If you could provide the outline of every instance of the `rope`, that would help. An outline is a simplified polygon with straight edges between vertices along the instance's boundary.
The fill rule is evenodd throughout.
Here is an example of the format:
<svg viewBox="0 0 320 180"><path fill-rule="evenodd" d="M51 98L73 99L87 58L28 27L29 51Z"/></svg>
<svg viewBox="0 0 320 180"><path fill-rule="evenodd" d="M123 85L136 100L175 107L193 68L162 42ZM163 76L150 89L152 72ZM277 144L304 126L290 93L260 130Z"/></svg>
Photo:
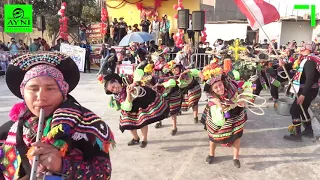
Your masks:
<svg viewBox="0 0 320 180"><path fill-rule="evenodd" d="M136 86L135 88L134 86L134 90L131 94L131 95L134 99L140 97L142 97L146 95L146 93L145 89L140 86ZM125 77L122 77L122 80L125 85L128 86L130 85Z"/></svg>
<svg viewBox="0 0 320 180"><path fill-rule="evenodd" d="M258 81L259 76L258 75L254 75L250 77L248 81L252 83L256 81L257 79Z"/></svg>
<svg viewBox="0 0 320 180"><path fill-rule="evenodd" d="M237 102L245 102L253 106L251 106L252 107L253 107L258 109L262 112L260 113L256 112L252 110L252 108L251 109L250 106L246 106L247 109L254 114L259 115L263 115L265 114L263 109L261 107L265 105L266 103L266 99L260 96L254 94L248 93L242 93L237 96ZM256 104L244 98L239 98L242 96L253 97L262 99L263 101L264 102L260 104Z"/></svg>
<svg viewBox="0 0 320 180"><path fill-rule="evenodd" d="M285 74L285 76L282 76L282 73L286 73L284 72L286 71L280 71L279 73L278 71L278 76L282 78L283 79L287 79L289 77Z"/></svg>

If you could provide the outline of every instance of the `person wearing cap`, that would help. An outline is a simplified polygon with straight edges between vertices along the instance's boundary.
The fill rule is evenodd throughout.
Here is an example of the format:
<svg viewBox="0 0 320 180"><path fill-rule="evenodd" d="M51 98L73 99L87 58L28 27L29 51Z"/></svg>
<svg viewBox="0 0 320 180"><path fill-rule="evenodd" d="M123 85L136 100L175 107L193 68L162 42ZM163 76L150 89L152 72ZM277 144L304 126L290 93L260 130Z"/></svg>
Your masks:
<svg viewBox="0 0 320 180"><path fill-rule="evenodd" d="M39 165L37 169L37 176L43 176L46 171L56 176L63 175L67 179L110 179L111 175L111 166L109 154L109 149L114 143L113 133L105 122L94 113L80 104L69 94L77 85L80 78L80 74L77 66L71 58L63 54L57 53L48 53L46 54L29 54L23 55L13 60L9 66L6 77L6 82L9 89L12 93L23 101L14 105L9 115L10 121L3 124L0 128L0 137L2 144L0 148L0 156L1 176L8 180L17 179L29 179L31 173L31 165L35 156L39 156ZM36 137L38 128L42 128L43 135L40 141L36 141ZM38 127L39 118L43 116L43 127Z"/></svg>
<svg viewBox="0 0 320 180"><path fill-rule="evenodd" d="M320 58L311 54L315 49L314 43L310 42L306 42L300 50L300 58L293 63L293 66L289 66L297 70L293 78L293 85L291 88L291 93L297 92L298 97L296 97L291 107L290 112L292 120L292 125L290 125L288 129L290 134L284 136L284 140L295 141L302 141L302 136L313 138L314 137L311 121L311 117L308 111L311 103L316 97L318 95L319 87L318 83L320 75ZM285 62L279 59L279 66L287 66ZM305 117L299 105L302 105L303 108L307 117ZM301 124L303 125L305 131L301 131Z"/></svg>
<svg viewBox="0 0 320 180"><path fill-rule="evenodd" d="M123 37L127 35L127 23L122 20L125 18L121 17L119 18L120 22L118 24L119 30L118 37L119 35L118 42L119 43L122 39Z"/></svg>

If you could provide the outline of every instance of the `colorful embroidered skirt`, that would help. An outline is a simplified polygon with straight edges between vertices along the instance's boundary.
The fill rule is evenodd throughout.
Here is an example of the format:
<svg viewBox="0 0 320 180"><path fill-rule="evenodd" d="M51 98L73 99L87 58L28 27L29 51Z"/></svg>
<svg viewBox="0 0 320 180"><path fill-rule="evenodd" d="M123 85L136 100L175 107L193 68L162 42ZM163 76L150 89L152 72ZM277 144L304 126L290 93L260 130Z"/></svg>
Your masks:
<svg viewBox="0 0 320 180"><path fill-rule="evenodd" d="M244 125L247 119L247 114L245 108L237 107L231 110L230 111L231 117L227 119L226 120L224 125L222 126L218 126L213 122L211 118L210 107L207 105L204 111L202 116L201 121L206 123L206 127L210 141L221 144L227 144L232 143L239 138L242 137Z"/></svg>
<svg viewBox="0 0 320 180"><path fill-rule="evenodd" d="M190 107L191 108L196 105L198 105L198 103L201 97L201 88L198 82L196 81L194 81L192 85L181 90L182 92L182 101L181 110L184 111L188 111Z"/></svg>
<svg viewBox="0 0 320 180"><path fill-rule="evenodd" d="M174 87L168 95L168 96L165 97L166 100L169 101L170 111L170 116L174 115L179 113L181 109L182 100L181 95L181 91L179 87L177 86L175 87Z"/></svg>
<svg viewBox="0 0 320 180"><path fill-rule="evenodd" d="M165 98L159 95L154 91L149 88L145 87L146 92L147 92L145 96L134 100L132 109L130 112L122 110L121 109L120 122L120 127L119 127L122 132L125 130L132 130L139 129L145 126L164 119L168 117L169 115L170 109L169 105L165 99Z"/></svg>

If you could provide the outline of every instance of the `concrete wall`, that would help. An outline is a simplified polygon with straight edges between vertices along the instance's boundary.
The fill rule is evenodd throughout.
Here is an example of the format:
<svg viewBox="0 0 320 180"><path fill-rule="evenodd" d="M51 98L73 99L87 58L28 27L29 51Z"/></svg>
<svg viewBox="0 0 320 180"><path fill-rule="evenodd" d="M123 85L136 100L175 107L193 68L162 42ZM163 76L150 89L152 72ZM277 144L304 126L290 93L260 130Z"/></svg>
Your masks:
<svg viewBox="0 0 320 180"><path fill-rule="evenodd" d="M320 40L320 22L317 22L316 28L315 26L313 30L312 40L318 42L319 44Z"/></svg>
<svg viewBox="0 0 320 180"><path fill-rule="evenodd" d="M282 23L280 22L275 22L268 24L264 26L263 27L268 36L271 40L276 39L277 43L278 42L280 41L281 33L281 27ZM259 33L259 42L262 43L264 39L268 39L267 38L263 31L260 28Z"/></svg>
<svg viewBox="0 0 320 180"><path fill-rule="evenodd" d="M295 40L299 45L301 41L311 41L312 39L313 31L313 27L310 26L310 22L308 21L282 21L281 35L280 42L279 44L282 45L286 44L289 41Z"/></svg>
<svg viewBox="0 0 320 180"><path fill-rule="evenodd" d="M229 40L238 38L240 39L244 39L246 38L247 30L247 24L233 24L229 23L231 24L205 24L206 30L208 32L207 41L210 42L211 46L218 38L220 38L224 40Z"/></svg>
<svg viewBox="0 0 320 180"><path fill-rule="evenodd" d="M235 20L239 20L246 19L245 17L240 11L234 2L234 0L216 0L212 1L208 0L206 1L204 1L201 6L201 9L205 9L207 12L208 13L206 17L208 22L217 21Z"/></svg>

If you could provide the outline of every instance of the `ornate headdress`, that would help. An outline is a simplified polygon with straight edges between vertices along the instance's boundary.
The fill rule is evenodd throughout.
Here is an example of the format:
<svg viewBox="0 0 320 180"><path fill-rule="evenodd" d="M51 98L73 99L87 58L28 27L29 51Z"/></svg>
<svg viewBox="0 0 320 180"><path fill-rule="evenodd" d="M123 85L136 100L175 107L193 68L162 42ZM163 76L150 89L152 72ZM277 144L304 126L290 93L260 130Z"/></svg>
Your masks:
<svg viewBox="0 0 320 180"><path fill-rule="evenodd" d="M173 60L172 60L167 63L166 64L163 68L163 72L166 73L170 72L171 71L176 67L178 66L182 68L181 64L177 63Z"/></svg>
<svg viewBox="0 0 320 180"><path fill-rule="evenodd" d="M206 81L207 84L212 85L216 82L221 80L222 76L224 72L223 68L218 65L219 64L213 63L208 64L210 65L205 66L203 70L201 71L202 77L203 80Z"/></svg>

